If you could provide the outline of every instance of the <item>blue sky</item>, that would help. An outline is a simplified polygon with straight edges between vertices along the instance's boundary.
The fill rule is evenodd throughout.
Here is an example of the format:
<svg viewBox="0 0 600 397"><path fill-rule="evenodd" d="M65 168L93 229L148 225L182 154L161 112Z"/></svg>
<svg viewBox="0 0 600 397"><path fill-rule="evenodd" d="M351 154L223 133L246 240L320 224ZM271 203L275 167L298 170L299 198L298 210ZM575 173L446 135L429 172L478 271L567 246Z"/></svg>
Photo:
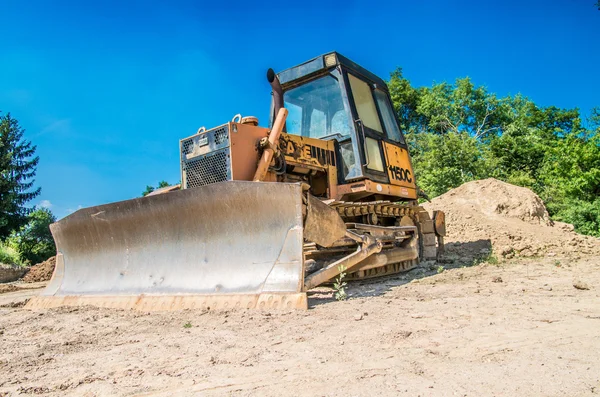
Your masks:
<svg viewBox="0 0 600 397"><path fill-rule="evenodd" d="M40 155L36 184L42 187L42 195L32 203L49 205L59 218L80 207L138 197L147 184L155 185L163 179L176 184L179 179L178 139L191 135L201 126L212 127L228 121L237 113L257 116L266 126L271 93L264 74L269 66L278 71L330 51L336 50L385 79L398 65L416 87L466 76L500 95L521 93L543 106L579 107L584 114L600 103L600 11L593 5L597 0L529 1L323 1L267 2L263 5L226 1L46 1L0 0L2 46L0 53L0 110L18 119Z"/></svg>

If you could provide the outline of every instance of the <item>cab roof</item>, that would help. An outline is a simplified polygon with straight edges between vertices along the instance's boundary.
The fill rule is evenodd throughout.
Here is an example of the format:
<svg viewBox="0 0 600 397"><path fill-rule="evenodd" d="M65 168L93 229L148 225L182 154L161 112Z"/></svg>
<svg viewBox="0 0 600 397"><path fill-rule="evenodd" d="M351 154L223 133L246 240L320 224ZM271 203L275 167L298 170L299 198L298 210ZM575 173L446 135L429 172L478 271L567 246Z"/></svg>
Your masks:
<svg viewBox="0 0 600 397"><path fill-rule="evenodd" d="M387 91L387 85L385 81L361 66L340 54L336 52L330 52L314 58L301 64L282 71L277 74L280 82L284 89L295 86L315 76L325 74L329 70L340 65L352 72L359 75L377 85Z"/></svg>

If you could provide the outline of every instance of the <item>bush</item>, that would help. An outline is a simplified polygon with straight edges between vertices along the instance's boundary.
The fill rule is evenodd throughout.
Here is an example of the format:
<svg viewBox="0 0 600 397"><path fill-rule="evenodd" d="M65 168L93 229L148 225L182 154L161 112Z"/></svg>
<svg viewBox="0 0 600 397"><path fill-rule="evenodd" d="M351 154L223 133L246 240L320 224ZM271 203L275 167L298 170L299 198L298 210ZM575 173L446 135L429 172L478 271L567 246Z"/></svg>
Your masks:
<svg viewBox="0 0 600 397"><path fill-rule="evenodd" d="M593 236L600 237L600 197L593 202L588 202L580 200L571 201L562 208L558 209L554 209L556 212L553 218L560 221L573 224L576 232Z"/></svg>
<svg viewBox="0 0 600 397"><path fill-rule="evenodd" d="M28 223L17 232L10 236L10 243L20 252L22 260L32 264L36 264L42 262L56 254L56 249L54 241L49 228L50 224L56 221L56 219L50 210L45 208L40 208L35 210L28 215Z"/></svg>
<svg viewBox="0 0 600 397"><path fill-rule="evenodd" d="M7 242L0 242L0 263L4 264L15 265L19 265L21 266L25 264L22 260L20 254L16 248Z"/></svg>

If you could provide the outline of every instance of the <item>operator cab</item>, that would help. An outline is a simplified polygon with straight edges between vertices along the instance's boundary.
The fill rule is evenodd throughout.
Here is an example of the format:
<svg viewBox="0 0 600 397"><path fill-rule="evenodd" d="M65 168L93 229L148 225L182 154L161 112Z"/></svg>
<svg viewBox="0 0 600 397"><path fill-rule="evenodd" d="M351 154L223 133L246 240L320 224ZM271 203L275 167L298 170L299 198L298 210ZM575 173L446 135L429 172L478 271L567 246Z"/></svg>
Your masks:
<svg viewBox="0 0 600 397"><path fill-rule="evenodd" d="M339 183L347 183L363 179L368 179L383 183L392 183L388 169L384 152L389 149L407 151L406 144L394 112L386 83L381 79L338 53L334 52L313 59L295 67L282 71L277 75L283 92L283 103L288 112L286 127L286 133L305 137L337 141L338 145ZM272 103L271 124L276 114Z"/></svg>

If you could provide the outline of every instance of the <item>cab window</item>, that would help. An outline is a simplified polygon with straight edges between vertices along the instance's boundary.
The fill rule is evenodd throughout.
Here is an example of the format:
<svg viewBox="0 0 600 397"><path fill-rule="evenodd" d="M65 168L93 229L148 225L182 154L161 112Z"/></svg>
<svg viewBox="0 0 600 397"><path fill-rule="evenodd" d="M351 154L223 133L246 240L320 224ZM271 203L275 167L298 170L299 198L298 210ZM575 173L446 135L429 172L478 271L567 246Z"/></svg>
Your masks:
<svg viewBox="0 0 600 397"><path fill-rule="evenodd" d="M380 133L383 132L371 90L369 84L349 73L348 76L358 115L365 127Z"/></svg>
<svg viewBox="0 0 600 397"><path fill-rule="evenodd" d="M397 142L405 143L404 138L401 133L394 115L393 110L389 101L387 94L380 89L375 90L375 95L380 112L382 116L383 121L388 138Z"/></svg>
<svg viewBox="0 0 600 397"><path fill-rule="evenodd" d="M339 83L340 76L335 76L334 73L318 78L307 83L284 92L284 105L289 111L286 123L288 133L314 138L323 138L338 135L344 138L352 134L351 118L342 93L342 89Z"/></svg>

